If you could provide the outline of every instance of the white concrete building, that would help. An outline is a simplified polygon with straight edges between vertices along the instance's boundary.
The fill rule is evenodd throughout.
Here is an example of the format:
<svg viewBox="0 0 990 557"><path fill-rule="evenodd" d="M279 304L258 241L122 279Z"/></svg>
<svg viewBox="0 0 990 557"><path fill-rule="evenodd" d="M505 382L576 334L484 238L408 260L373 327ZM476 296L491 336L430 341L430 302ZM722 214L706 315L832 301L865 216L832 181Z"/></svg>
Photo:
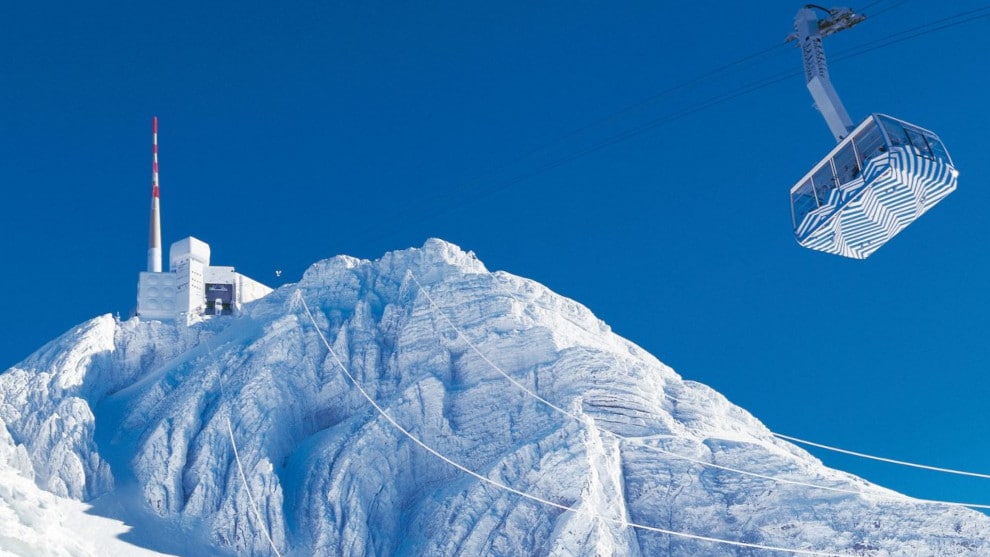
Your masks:
<svg viewBox="0 0 990 557"><path fill-rule="evenodd" d="M230 266L210 266L211 251L209 245L195 237L188 237L172 244L169 251L169 272L141 272L139 276L137 314L146 319L174 320L188 324L206 316L236 314L244 304L262 297L271 292L271 288L237 272Z"/></svg>

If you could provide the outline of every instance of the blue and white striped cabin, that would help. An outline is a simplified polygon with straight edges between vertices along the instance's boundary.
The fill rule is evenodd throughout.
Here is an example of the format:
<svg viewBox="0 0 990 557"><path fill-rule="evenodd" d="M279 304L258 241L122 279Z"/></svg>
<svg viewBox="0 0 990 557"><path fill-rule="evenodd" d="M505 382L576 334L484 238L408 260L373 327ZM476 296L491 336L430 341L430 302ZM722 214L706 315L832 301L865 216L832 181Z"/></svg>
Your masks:
<svg viewBox="0 0 990 557"><path fill-rule="evenodd" d="M882 114L873 114L858 126L800 181L791 190L792 223L797 242L804 247L857 259L865 259L950 193L956 189L958 172L939 137L930 131Z"/></svg>

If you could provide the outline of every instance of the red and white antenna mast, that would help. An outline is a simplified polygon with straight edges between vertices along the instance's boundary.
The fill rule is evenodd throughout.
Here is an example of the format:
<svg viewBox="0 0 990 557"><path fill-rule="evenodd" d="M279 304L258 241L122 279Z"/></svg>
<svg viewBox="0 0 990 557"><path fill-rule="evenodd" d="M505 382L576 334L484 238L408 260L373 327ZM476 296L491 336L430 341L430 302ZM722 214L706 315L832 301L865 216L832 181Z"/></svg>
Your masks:
<svg viewBox="0 0 990 557"><path fill-rule="evenodd" d="M153 141L152 146L153 161L152 166L152 193L148 257L148 272L162 273L162 257L161 236L159 190L158 147L157 135L158 131L158 121L156 115L152 122Z"/></svg>

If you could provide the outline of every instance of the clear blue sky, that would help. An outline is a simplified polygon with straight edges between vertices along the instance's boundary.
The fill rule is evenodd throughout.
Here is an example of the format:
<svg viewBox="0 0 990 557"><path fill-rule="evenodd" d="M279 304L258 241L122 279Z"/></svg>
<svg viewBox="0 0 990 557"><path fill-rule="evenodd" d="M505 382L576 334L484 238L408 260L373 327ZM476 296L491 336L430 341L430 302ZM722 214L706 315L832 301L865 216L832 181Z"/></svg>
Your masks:
<svg viewBox="0 0 990 557"><path fill-rule="evenodd" d="M833 81L855 120L877 110L911 121L940 133L961 171L959 190L866 261L852 261L801 249L790 233L788 190L834 143L798 75L700 110L701 103L801 67L797 50L787 46L658 99L657 93L783 41L801 2L518 2L295 2L290 10L270 2L120 3L8 2L0 12L0 255L2 259L0 369L9 367L64 330L99 313L130 313L146 255L150 175L150 119L158 114L165 245L191 234L211 243L214 260L274 285L295 281L310 263L339 253L371 258L439 236L476 252L489 267L530 277L588 306L620 333L651 351L687 378L709 384L780 432L904 459L990 472L987 411L990 388L990 310L987 209L990 205L988 26L986 18L834 63ZM990 503L990 482L949 478L820 454L825 462L917 496ZM901 31L986 5L980 1L926 2L911 0L825 42L832 57ZM659 126L596 150L612 137L659 122Z"/></svg>

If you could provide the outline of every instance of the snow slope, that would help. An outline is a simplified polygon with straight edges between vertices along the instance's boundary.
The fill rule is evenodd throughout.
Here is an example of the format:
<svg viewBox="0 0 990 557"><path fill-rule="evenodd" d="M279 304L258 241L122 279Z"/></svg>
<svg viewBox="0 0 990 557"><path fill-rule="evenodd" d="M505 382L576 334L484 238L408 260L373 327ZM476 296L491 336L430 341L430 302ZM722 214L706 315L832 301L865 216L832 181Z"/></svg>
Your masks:
<svg viewBox="0 0 990 557"><path fill-rule="evenodd" d="M0 415L11 438L1 453L14 468L31 471L37 484L58 495L101 502L100 511L136 525L128 540L157 551L179 554L310 555L781 555L789 553L701 540L676 533L824 554L977 556L990 554L990 517L966 509L919 502L826 467L802 450L775 438L759 421L704 385L686 381L643 350L616 335L586 308L535 283L503 272L490 273L472 254L437 239L420 248L389 253L375 262L341 256L312 265L298 284L286 286L250 306L241 317L208 320L187 328L135 318L121 323L106 315L82 324L0 376ZM163 527L176 535L152 535Z"/></svg>
<svg viewBox="0 0 990 557"><path fill-rule="evenodd" d="M128 542L122 539L132 531L131 526L95 514L91 505L54 495L37 487L33 481L34 472L24 445L15 445L5 428L0 427L0 557L16 556L23 557L146 557L165 555Z"/></svg>

